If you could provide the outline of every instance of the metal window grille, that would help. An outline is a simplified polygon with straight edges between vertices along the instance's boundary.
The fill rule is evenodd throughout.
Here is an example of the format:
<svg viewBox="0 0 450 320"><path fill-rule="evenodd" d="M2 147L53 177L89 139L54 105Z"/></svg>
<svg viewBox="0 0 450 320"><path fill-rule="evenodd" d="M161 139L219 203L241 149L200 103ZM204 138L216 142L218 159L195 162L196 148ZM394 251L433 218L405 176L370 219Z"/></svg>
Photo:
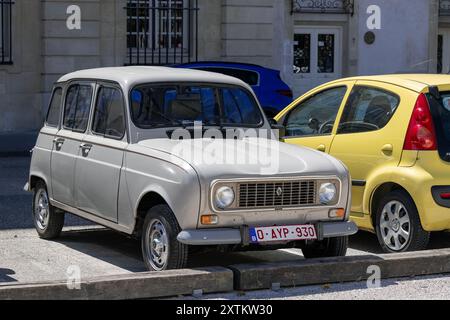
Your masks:
<svg viewBox="0 0 450 320"><path fill-rule="evenodd" d="M450 16L450 0L440 0L439 3L439 15L442 16Z"/></svg>
<svg viewBox="0 0 450 320"><path fill-rule="evenodd" d="M0 64L12 64L12 6L14 2L10 0L0 0Z"/></svg>
<svg viewBox="0 0 450 320"><path fill-rule="evenodd" d="M195 61L198 61L198 42L197 38L198 30L198 0L131 0L127 2L126 10L127 12L127 33L128 65L165 65Z"/></svg>
<svg viewBox="0 0 450 320"><path fill-rule="evenodd" d="M292 0L292 13L340 13L349 14L353 15L354 11L354 0Z"/></svg>

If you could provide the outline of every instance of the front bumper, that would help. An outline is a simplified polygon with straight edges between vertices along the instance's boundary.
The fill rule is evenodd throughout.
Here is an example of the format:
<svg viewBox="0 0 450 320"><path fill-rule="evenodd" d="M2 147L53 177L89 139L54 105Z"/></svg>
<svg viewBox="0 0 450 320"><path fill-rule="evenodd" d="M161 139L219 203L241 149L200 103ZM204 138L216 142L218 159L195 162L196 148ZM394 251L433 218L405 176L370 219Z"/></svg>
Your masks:
<svg viewBox="0 0 450 320"><path fill-rule="evenodd" d="M197 246L220 245L238 245L242 244L244 245L249 243L249 238L248 228L235 229L231 228L221 228L219 229L184 230L178 235L177 240L183 244ZM347 236L357 233L358 229L355 223L351 221L345 222L324 222L315 224L318 232L318 239L321 240L328 238Z"/></svg>

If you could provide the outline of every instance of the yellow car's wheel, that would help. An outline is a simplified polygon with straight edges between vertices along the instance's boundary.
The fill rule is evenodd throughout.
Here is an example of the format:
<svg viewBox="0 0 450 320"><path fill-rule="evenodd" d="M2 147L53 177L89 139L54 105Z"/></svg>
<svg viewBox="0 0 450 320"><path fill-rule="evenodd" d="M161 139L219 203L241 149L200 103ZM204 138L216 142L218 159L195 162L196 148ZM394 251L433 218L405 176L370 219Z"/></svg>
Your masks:
<svg viewBox="0 0 450 320"><path fill-rule="evenodd" d="M378 207L378 211L376 217L376 230L379 242L384 251L390 253L422 250L426 249L429 242L430 233L425 231L422 227L416 206L409 195L405 192L400 190L396 190L389 193L382 198Z"/></svg>

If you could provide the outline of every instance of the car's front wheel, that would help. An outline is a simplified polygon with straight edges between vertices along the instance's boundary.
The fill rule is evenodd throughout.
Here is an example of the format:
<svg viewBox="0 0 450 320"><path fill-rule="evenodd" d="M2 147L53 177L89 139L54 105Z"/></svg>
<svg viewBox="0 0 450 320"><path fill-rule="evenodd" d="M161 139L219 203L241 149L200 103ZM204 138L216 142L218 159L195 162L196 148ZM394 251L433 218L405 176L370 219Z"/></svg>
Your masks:
<svg viewBox="0 0 450 320"><path fill-rule="evenodd" d="M141 244L143 259L149 271L160 271L174 269L181 269L187 266L188 252L188 246L178 242L177 237L181 230L175 217L171 209L166 205L157 205L149 210L144 221L141 239Z"/></svg>
<svg viewBox="0 0 450 320"><path fill-rule="evenodd" d="M423 229L421 224L418 212L412 199L408 194L400 190L396 190L384 196L379 203L376 215L376 230L377 236L382 248L385 252L392 253L411 251L417 251L426 249L429 242L430 234Z"/></svg>
<svg viewBox="0 0 450 320"><path fill-rule="evenodd" d="M38 182L33 191L33 208L32 206L33 218L34 224L39 237L44 239L49 240L59 237L64 225L65 214L60 210L54 207L50 203L48 193L45 184L41 182Z"/></svg>
<svg viewBox="0 0 450 320"><path fill-rule="evenodd" d="M308 259L312 258L316 258L333 257L345 256L347 251L348 245L348 236L343 236L345 237L328 238L321 241L316 241L312 243L306 245L302 250L304 257Z"/></svg>

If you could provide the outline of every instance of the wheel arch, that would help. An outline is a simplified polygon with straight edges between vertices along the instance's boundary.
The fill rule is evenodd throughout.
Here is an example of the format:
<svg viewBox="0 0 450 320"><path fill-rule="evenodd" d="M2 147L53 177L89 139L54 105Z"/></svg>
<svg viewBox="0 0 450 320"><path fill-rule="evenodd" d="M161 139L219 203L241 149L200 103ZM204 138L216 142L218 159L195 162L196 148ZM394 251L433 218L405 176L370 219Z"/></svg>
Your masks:
<svg viewBox="0 0 450 320"><path fill-rule="evenodd" d="M33 174L31 174L29 178L29 190L33 190L39 182L43 182L47 188L47 189L49 188L49 184L48 184L46 179L43 177L39 175ZM50 192L50 190L47 190L47 192Z"/></svg>
<svg viewBox="0 0 450 320"><path fill-rule="evenodd" d="M394 182L385 182L374 189L370 201L369 208L370 218L374 229L376 224L375 218L376 220L376 214L380 200L387 194L393 191L398 190L405 192L410 198L417 210L417 206L410 192L404 187L398 183ZM419 216L420 219L420 213Z"/></svg>
<svg viewBox="0 0 450 320"><path fill-rule="evenodd" d="M155 206L163 204L170 207L169 203L164 196L161 195L161 193L153 190L145 191L140 198L136 207L135 225L134 227L133 234L140 235L145 218L147 214L148 210Z"/></svg>

